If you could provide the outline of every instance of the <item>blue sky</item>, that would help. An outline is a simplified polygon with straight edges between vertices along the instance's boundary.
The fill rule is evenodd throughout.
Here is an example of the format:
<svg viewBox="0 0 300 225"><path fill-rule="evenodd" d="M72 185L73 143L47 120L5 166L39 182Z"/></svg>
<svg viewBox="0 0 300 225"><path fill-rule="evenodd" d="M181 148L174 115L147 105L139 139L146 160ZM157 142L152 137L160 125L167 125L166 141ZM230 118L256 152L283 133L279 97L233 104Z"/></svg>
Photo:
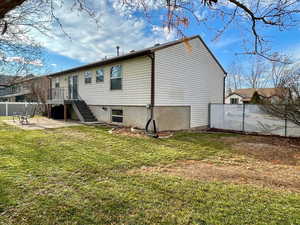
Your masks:
<svg viewBox="0 0 300 225"><path fill-rule="evenodd" d="M57 9L57 15L60 19L64 29L72 39L68 37L59 29L54 29L49 33L50 37L39 34L34 35L44 48L44 68L43 73L50 73L59 71L100 60L106 56L110 57L116 54L115 46L121 46L121 53L125 53L133 49L137 50L142 48L151 46L156 43L161 43L174 40L178 38L174 32L169 32L161 27L149 23L141 14L135 13L131 14L115 5L111 4L113 0L106 0L104 1L94 1L100 5L94 5L96 11L98 12L99 26L96 25L94 20L90 19L87 15L69 10L70 6L67 0L64 8ZM243 53L242 40L249 36L243 35L238 27L233 26L224 33L218 41L212 41L216 34L214 29L209 29L205 26L199 25L192 19L191 24L184 32L185 36L200 35L227 71L230 70L230 66L233 60L243 64L247 62L247 57L240 55L237 56L236 53ZM288 31L282 32L272 29L263 31L271 42L272 49L276 51L290 55L295 58L300 58L299 27L295 27ZM213 28L221 27L222 21L212 21L210 25Z"/></svg>

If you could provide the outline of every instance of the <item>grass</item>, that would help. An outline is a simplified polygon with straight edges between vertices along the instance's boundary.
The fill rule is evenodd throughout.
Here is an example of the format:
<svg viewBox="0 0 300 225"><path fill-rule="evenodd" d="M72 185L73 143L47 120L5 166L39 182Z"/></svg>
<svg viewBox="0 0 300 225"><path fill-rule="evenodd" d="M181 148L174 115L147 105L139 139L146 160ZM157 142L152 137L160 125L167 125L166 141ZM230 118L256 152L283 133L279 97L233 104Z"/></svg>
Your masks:
<svg viewBox="0 0 300 225"><path fill-rule="evenodd" d="M281 224L300 224L300 195L295 193L274 191L243 185L232 185L221 183L209 183L198 181L193 181L171 176L154 174L153 175L127 174L127 170L146 166L171 163L177 160L189 159L198 160L208 160L223 157L231 157L233 153L229 145L217 140L227 134L201 134L181 132L169 139L149 139L112 135L108 133L106 128L101 127L81 126L68 128L36 131L25 131L7 126L0 122L0 224L6 225L15 224L21 225L26 224L85 224L207 224L211 225L222 224Z"/></svg>

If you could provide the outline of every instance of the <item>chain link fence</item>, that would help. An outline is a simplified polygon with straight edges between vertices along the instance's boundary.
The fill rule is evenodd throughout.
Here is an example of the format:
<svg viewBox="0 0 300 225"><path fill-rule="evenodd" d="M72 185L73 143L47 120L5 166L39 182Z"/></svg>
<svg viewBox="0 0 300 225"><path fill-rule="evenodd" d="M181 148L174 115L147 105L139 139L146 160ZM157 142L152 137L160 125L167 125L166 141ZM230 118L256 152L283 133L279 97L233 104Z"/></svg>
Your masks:
<svg viewBox="0 0 300 225"><path fill-rule="evenodd" d="M209 127L217 129L237 131L248 132L252 132L270 135L276 135L294 137L300 137L300 126L288 120L272 116L263 110L260 105L248 104L210 104L209 109Z"/></svg>

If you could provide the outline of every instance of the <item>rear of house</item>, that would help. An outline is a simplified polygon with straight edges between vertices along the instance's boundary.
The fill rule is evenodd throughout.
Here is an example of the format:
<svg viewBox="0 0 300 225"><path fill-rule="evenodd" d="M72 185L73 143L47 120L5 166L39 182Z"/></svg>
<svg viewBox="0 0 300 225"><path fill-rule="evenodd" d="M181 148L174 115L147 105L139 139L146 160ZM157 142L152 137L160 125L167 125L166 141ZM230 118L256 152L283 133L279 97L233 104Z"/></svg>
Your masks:
<svg viewBox="0 0 300 225"><path fill-rule="evenodd" d="M52 90L48 104L55 105L64 105L64 115L76 119L86 120L81 114L90 114L80 112L84 107L76 107L76 100L83 102L87 105L85 110L90 112L97 121L141 128L145 128L146 123L151 119L155 120L158 130L177 130L208 126L208 103L223 103L224 93L224 83L225 71L198 35L190 38L153 46L153 47L108 59L102 61L50 75Z"/></svg>

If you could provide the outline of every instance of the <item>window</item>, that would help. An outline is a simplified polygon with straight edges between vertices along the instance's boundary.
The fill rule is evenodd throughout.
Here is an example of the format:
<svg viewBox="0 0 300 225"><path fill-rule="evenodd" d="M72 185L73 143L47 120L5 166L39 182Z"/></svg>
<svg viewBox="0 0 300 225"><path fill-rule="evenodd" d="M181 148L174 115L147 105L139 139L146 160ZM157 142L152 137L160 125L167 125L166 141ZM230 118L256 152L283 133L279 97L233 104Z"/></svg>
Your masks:
<svg viewBox="0 0 300 225"><path fill-rule="evenodd" d="M60 87L59 78L56 78L55 81L55 88L59 88Z"/></svg>
<svg viewBox="0 0 300 225"><path fill-rule="evenodd" d="M84 78L85 84L89 84L92 83L92 73L90 71L86 71L84 74Z"/></svg>
<svg viewBox="0 0 300 225"><path fill-rule="evenodd" d="M112 109L111 113L112 117L112 119L111 117L112 122L121 123L123 122L123 110L117 109Z"/></svg>
<svg viewBox="0 0 300 225"><path fill-rule="evenodd" d="M104 73L103 69L100 69L96 71L96 83L101 82L105 81L104 80Z"/></svg>
<svg viewBox="0 0 300 225"><path fill-rule="evenodd" d="M122 71L121 65L117 65L119 66L115 66L111 67L110 79L111 83L111 90L118 90L122 89L122 73L121 69Z"/></svg>
<svg viewBox="0 0 300 225"><path fill-rule="evenodd" d="M238 104L239 100L238 98L230 98L230 104Z"/></svg>

